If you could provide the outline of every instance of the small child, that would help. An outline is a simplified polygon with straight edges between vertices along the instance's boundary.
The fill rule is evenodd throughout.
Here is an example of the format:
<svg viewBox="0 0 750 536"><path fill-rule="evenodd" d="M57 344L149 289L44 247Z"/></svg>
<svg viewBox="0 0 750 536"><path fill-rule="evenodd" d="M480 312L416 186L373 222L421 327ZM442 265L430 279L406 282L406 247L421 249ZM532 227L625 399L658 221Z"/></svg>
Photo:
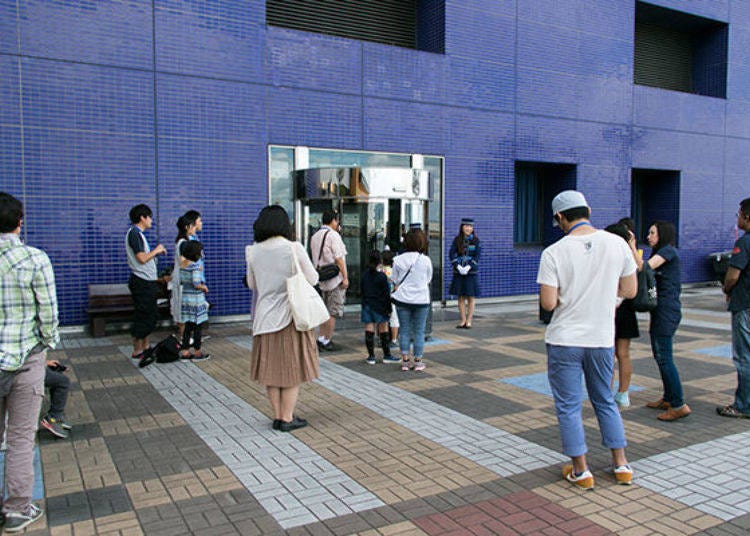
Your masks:
<svg viewBox="0 0 750 536"><path fill-rule="evenodd" d="M393 263L394 254L389 248L382 253L382 269L388 278L389 288L389 292L392 293L395 289L395 283L392 279ZM392 307L389 320L390 332L390 343L391 347L398 347L398 334L400 325L395 307Z"/></svg>
<svg viewBox="0 0 750 536"><path fill-rule="evenodd" d="M182 287L181 318L185 326L182 339L182 343L180 355L182 359L188 359L196 361L210 359L210 354L201 353L202 326L208 319L208 304L205 295L208 291L205 281L203 266L201 261L203 248L202 243L196 240L191 240L184 243L181 249L180 283ZM193 341L192 346L196 352L190 353L191 337Z"/></svg>
<svg viewBox="0 0 750 536"><path fill-rule="evenodd" d="M365 325L365 341L368 354L366 362L372 365L376 363L374 352L375 328L377 324L382 351L384 355L383 363L399 363L400 359L391 355L388 328L388 318L391 312L390 294L387 276L378 270L381 260L380 251L372 250L368 259L368 268L362 273L361 282L361 295L362 299L361 312L361 320Z"/></svg>

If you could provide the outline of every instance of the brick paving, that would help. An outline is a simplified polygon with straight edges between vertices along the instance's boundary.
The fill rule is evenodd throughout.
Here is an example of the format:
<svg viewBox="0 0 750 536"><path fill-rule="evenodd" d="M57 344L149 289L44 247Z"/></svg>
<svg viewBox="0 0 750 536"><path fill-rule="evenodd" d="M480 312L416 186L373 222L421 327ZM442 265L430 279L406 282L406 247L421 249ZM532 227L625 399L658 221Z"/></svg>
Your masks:
<svg viewBox="0 0 750 536"><path fill-rule="evenodd" d="M695 288L684 292L684 320L676 339L675 354L693 416L673 423L661 423L643 403L660 395L660 380L648 346L646 318L641 319L642 338L633 342L634 369L632 406L622 411L629 441L628 455L637 473L633 487L616 486L607 471L610 455L602 446L591 405L584 403L584 421L597 488L592 493L575 489L560 479L561 455L554 408L545 383L546 355L535 303L480 304L473 331L456 330L453 311L436 311L433 338L425 351L427 371L403 373L397 365L365 365L361 331L354 320L337 336L343 351L322 355L320 381L302 388L298 411L311 425L290 435L272 431L264 389L248 381L250 333L246 324L213 325L206 347L213 357L208 362L156 365L140 370L131 363L126 333L98 339L69 334L52 357L66 361L73 386L67 414L74 427L68 440L57 440L44 430L38 434L46 516L30 527L30 534L251 534L482 535L486 534L593 535L699 534L734 535L750 533L750 469L750 421L717 417L713 407L731 402L736 379L729 352L729 320L718 288Z"/></svg>

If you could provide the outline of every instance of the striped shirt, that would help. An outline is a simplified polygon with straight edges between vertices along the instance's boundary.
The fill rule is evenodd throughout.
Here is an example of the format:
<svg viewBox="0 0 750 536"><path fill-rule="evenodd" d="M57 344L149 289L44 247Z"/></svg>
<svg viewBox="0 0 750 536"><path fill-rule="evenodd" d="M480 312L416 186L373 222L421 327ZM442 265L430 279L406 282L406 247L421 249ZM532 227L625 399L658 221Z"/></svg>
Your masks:
<svg viewBox="0 0 750 536"><path fill-rule="evenodd" d="M40 344L53 350L59 340L57 301L53 269L48 256L42 251L23 244L16 233L0 234L0 371L14 371L22 367L26 358L35 347Z"/></svg>

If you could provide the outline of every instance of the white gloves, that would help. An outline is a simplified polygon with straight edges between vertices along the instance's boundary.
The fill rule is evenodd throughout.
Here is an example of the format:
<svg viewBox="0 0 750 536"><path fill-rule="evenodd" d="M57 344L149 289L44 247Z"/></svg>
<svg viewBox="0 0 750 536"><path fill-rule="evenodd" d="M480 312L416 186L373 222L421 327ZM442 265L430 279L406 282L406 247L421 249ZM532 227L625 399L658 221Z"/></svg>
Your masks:
<svg viewBox="0 0 750 536"><path fill-rule="evenodd" d="M458 272L462 275L467 275L471 269L471 266L469 265L464 266L459 265L457 268Z"/></svg>

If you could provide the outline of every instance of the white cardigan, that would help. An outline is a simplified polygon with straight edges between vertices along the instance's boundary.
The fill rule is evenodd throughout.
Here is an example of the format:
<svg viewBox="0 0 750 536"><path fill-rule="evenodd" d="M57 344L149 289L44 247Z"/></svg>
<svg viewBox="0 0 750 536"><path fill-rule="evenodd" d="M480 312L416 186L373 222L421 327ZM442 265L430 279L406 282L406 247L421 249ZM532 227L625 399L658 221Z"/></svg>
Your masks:
<svg viewBox="0 0 750 536"><path fill-rule="evenodd" d="M296 272L291 247L295 248L296 255L305 278L314 286L318 281L318 274L300 242L290 241L282 237L274 237L246 247L247 283L254 292L255 309L253 315L253 335L257 335L279 331L292 322L292 315L287 296L286 279Z"/></svg>

